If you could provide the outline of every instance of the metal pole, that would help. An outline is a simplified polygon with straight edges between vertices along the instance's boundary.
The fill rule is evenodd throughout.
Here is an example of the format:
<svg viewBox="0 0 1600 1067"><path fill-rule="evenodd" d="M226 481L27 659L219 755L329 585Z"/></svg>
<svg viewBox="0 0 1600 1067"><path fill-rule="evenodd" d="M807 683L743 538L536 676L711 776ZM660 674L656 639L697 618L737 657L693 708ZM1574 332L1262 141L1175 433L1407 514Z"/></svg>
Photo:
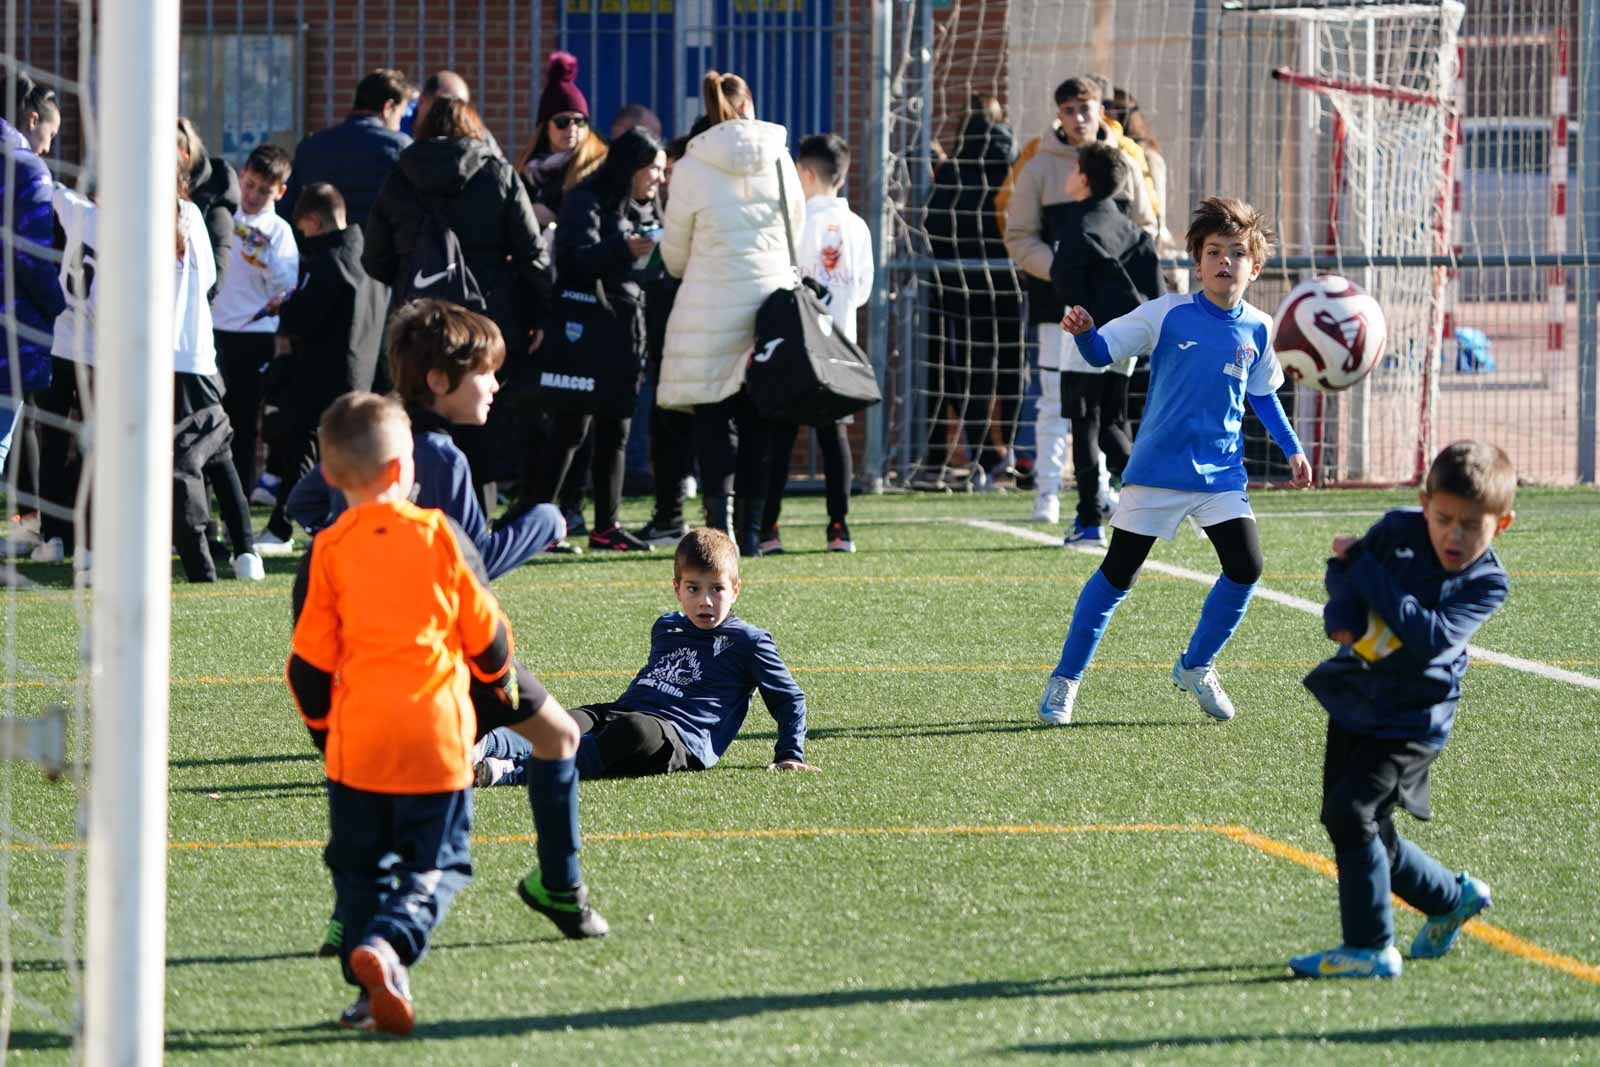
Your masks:
<svg viewBox="0 0 1600 1067"><path fill-rule="evenodd" d="M1196 204L1207 191L1205 176L1205 141L1210 110L1208 100L1209 78L1209 44L1208 8L1211 0L1194 0L1190 39L1190 57L1189 202Z"/></svg>
<svg viewBox="0 0 1600 1067"><path fill-rule="evenodd" d="M99 1065L160 1064L163 1053L169 665L175 194L177 69L174 52L180 34L179 0L104 4L97 43L100 87L141 86L140 93L101 92L99 159L115 161L117 180L100 183L99 254L123 267L96 277L97 319L111 328L96 331L97 390L102 405L95 421L93 542L101 554L95 567L92 625L94 731L88 849L85 1063Z"/></svg>
<svg viewBox="0 0 1600 1067"><path fill-rule="evenodd" d="M889 262L892 245L887 189L891 164L889 108L892 67L892 0L872 0L869 72L870 98L870 125L867 146L863 152L869 172L867 221L872 230L875 264L873 292L868 307L867 348L874 365L881 390L887 385L888 355L890 343ZM886 436L892 415L892 400L887 399L877 410L866 415L862 483L868 492L882 492L886 458Z"/></svg>
<svg viewBox="0 0 1600 1067"><path fill-rule="evenodd" d="M1577 472L1579 481L1590 485L1596 483L1597 350L1600 346L1600 333L1597 329L1597 302L1600 298L1600 0L1588 0L1580 5L1582 53L1579 66L1582 91L1581 120L1582 162L1580 174L1583 207L1580 222L1581 250L1589 264L1578 270L1578 441Z"/></svg>

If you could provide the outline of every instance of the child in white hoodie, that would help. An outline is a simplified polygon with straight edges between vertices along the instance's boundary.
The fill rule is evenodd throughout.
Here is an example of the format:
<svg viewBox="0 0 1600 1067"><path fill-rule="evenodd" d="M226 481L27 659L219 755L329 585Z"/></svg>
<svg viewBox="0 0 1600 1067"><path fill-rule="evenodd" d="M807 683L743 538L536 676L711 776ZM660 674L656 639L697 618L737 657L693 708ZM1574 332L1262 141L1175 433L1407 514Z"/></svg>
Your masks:
<svg viewBox="0 0 1600 1067"><path fill-rule="evenodd" d="M795 166L806 198L804 227L797 241L796 253L802 275L821 284L826 290L824 301L843 337L855 342L857 310L866 304L872 292L874 273L870 232L866 223L850 209L841 193L848 171L851 150L838 134L811 135L800 142ZM829 552L855 552L846 520L852 477L851 457L846 428L853 418L847 417L827 426L813 427L823 460L829 520L825 546ZM784 551L777 527L788 476L790 457L800 427L788 424L776 427L772 444L772 472L762 524L760 551L765 555Z"/></svg>

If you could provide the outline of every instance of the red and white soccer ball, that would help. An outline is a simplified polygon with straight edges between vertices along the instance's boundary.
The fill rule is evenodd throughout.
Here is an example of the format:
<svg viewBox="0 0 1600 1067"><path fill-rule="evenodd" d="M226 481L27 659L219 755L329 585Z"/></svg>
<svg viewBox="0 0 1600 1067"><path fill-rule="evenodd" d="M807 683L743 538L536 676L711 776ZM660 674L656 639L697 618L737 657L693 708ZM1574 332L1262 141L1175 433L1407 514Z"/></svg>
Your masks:
<svg viewBox="0 0 1600 1067"><path fill-rule="evenodd" d="M1341 391L1360 381L1382 358L1386 337L1386 320L1378 303L1353 283L1338 275L1320 275L1299 283L1281 304L1274 319L1273 348L1288 378L1324 392Z"/></svg>

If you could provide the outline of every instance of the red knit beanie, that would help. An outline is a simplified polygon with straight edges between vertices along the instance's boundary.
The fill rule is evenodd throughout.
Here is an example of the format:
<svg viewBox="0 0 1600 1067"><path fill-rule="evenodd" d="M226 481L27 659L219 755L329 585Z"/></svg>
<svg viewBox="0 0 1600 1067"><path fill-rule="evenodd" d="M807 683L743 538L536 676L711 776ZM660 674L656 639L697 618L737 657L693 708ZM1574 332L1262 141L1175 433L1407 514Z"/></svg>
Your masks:
<svg viewBox="0 0 1600 1067"><path fill-rule="evenodd" d="M587 100L575 84L578 67L578 59L570 53L558 51L551 54L547 67L545 85L540 98L537 121L538 127L542 129L549 120L558 114L576 112L590 118Z"/></svg>

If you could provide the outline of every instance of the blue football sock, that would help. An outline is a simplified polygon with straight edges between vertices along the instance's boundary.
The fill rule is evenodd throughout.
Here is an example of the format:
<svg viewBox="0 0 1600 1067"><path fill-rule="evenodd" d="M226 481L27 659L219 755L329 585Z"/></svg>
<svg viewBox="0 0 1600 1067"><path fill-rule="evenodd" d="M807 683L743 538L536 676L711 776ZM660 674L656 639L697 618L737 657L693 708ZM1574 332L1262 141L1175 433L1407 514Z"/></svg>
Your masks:
<svg viewBox="0 0 1600 1067"><path fill-rule="evenodd" d="M1391 944L1393 937L1393 918L1390 897L1390 866L1383 842L1376 837L1363 848L1335 852L1343 945L1353 948L1379 949Z"/></svg>
<svg viewBox="0 0 1600 1067"><path fill-rule="evenodd" d="M1212 663L1241 623L1256 585L1237 583L1223 575L1216 580L1203 605L1200 617L1187 649L1182 658L1183 668L1188 669Z"/></svg>
<svg viewBox="0 0 1600 1067"><path fill-rule="evenodd" d="M1391 883L1394 894L1428 916L1448 914L1460 904L1461 886L1454 874L1412 842L1402 838L1398 842L1396 859L1391 871Z"/></svg>
<svg viewBox="0 0 1600 1067"><path fill-rule="evenodd" d="M582 882L578 861L579 839L578 791L578 772L573 759L550 760L533 758L527 762L529 795L537 837L536 847L542 882L547 889L570 890Z"/></svg>
<svg viewBox="0 0 1600 1067"><path fill-rule="evenodd" d="M1072 679L1081 679L1103 635L1116 608L1127 595L1129 591L1118 589L1108 581L1100 570L1096 570L1080 592L1074 608L1068 633L1059 662L1054 674Z"/></svg>

